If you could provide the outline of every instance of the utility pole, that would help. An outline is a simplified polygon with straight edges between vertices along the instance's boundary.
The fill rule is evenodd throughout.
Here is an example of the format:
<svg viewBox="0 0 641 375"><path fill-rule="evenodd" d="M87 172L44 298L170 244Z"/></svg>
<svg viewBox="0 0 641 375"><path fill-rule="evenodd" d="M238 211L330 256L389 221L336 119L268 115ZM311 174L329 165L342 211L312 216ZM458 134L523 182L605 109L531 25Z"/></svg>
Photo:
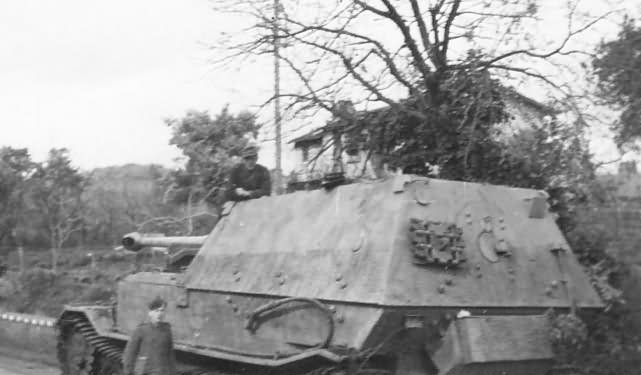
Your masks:
<svg viewBox="0 0 641 375"><path fill-rule="evenodd" d="M274 111L275 133L275 170L276 194L281 194L282 177L281 154L282 156L281 133L280 92L280 65L279 46L280 42L279 37L279 24L280 2L279 0L274 0L274 17L272 26L273 36L274 62Z"/></svg>

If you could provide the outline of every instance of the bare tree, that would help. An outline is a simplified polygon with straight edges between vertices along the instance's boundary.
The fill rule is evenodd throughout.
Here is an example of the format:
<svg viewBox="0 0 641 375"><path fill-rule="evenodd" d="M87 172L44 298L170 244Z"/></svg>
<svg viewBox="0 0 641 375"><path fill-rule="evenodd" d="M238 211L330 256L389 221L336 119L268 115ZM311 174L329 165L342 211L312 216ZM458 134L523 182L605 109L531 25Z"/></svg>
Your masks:
<svg viewBox="0 0 641 375"><path fill-rule="evenodd" d="M459 171L454 175L469 176L479 165L483 142L487 142L489 125L506 120L501 93L504 85L528 84L527 88L544 87L570 109L579 109L573 102L575 95L571 85L563 79L569 58L586 53L576 47L574 40L609 14L587 15L578 0L570 0L554 15L564 23L562 35L555 34L553 39L541 37L540 1L532 0L396 0L312 0L308 1L286 0L219 0L214 3L215 10L237 14L257 21L239 34L229 34L215 46L227 53L220 63L228 63L238 58L271 54L275 43L280 46L278 56L286 70L285 79L297 83L284 86L280 95L290 116L310 116L324 110L359 133L365 128L369 134L370 149L397 161L402 154L403 163L427 162ZM340 102L351 101L360 111L346 111ZM280 3L279 18L274 18L274 5ZM369 111L381 107L386 110Z"/></svg>
<svg viewBox="0 0 641 375"><path fill-rule="evenodd" d="M29 195L35 210L39 211L49 237L52 256L52 269L56 273L58 251L68 241L72 234L82 229L83 215L82 193L86 186L86 180L75 167L71 165L67 149L52 149L49 153L47 161L38 167L31 179Z"/></svg>

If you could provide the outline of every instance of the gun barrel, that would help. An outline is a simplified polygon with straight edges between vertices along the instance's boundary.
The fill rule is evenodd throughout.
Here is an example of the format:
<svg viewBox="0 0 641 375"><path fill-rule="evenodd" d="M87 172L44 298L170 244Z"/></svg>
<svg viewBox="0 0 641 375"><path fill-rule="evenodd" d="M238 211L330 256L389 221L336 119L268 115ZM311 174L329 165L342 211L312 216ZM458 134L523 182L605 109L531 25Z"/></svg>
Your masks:
<svg viewBox="0 0 641 375"><path fill-rule="evenodd" d="M147 236L136 232L135 232L124 235L121 242L125 249L133 251L138 251L145 247L172 247L193 248L197 248L203 245L203 244L208 236L172 236L168 237L160 236Z"/></svg>

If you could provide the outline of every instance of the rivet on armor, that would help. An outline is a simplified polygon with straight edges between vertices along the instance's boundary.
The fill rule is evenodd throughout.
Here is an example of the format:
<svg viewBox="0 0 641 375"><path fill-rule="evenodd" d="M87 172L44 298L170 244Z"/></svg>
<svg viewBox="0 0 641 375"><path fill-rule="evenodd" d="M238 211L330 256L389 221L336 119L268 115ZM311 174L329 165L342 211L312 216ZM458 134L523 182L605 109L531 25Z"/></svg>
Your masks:
<svg viewBox="0 0 641 375"><path fill-rule="evenodd" d="M239 310L239 307L237 305L233 305L232 309L236 314Z"/></svg>
<svg viewBox="0 0 641 375"><path fill-rule="evenodd" d="M236 275L240 272L238 268L236 268L231 272L235 275Z"/></svg>
<svg viewBox="0 0 641 375"><path fill-rule="evenodd" d="M344 322L344 318L343 315L339 315L336 320L337 322L342 324Z"/></svg>
<svg viewBox="0 0 641 375"><path fill-rule="evenodd" d="M199 337L200 335L200 333L199 332L195 332L194 335L195 337Z"/></svg>
<svg viewBox="0 0 641 375"><path fill-rule="evenodd" d="M504 222L504 218L503 217L499 217L498 220L499 223L503 223Z"/></svg>
<svg viewBox="0 0 641 375"><path fill-rule="evenodd" d="M285 283L285 279L280 279L279 281L279 285L284 285Z"/></svg>
<svg viewBox="0 0 641 375"><path fill-rule="evenodd" d="M327 308L331 311L329 312L336 313L336 307L337 306L331 305Z"/></svg>
<svg viewBox="0 0 641 375"><path fill-rule="evenodd" d="M241 279L240 275L239 277L238 275L235 279L236 282L239 282Z"/></svg>
<svg viewBox="0 0 641 375"><path fill-rule="evenodd" d="M276 278L280 278L282 276L282 272L278 271L280 272L276 272L274 275Z"/></svg>
<svg viewBox="0 0 641 375"><path fill-rule="evenodd" d="M478 278L482 278L482 275L483 274L479 273L475 276Z"/></svg>
<svg viewBox="0 0 641 375"><path fill-rule="evenodd" d="M557 280L553 280L550 284L551 287L555 289L558 287L558 282Z"/></svg>
<svg viewBox="0 0 641 375"><path fill-rule="evenodd" d="M341 274L337 274L335 277L336 282L337 281L341 281L342 279L343 278Z"/></svg>
<svg viewBox="0 0 641 375"><path fill-rule="evenodd" d="M226 296L225 300L226 300L227 303L231 304L233 302L231 297L230 296Z"/></svg>
<svg viewBox="0 0 641 375"><path fill-rule="evenodd" d="M340 289L344 289L349 285L345 282L342 282L340 285Z"/></svg>
<svg viewBox="0 0 641 375"><path fill-rule="evenodd" d="M545 289L545 295L549 297L552 296L552 289L548 287L548 288Z"/></svg>
<svg viewBox="0 0 641 375"><path fill-rule="evenodd" d="M441 294L443 294L445 291L445 286L442 284L440 284L437 289L437 291Z"/></svg>
<svg viewBox="0 0 641 375"><path fill-rule="evenodd" d="M444 283L445 281L445 285L451 286L453 283L453 279L450 277L446 277Z"/></svg>

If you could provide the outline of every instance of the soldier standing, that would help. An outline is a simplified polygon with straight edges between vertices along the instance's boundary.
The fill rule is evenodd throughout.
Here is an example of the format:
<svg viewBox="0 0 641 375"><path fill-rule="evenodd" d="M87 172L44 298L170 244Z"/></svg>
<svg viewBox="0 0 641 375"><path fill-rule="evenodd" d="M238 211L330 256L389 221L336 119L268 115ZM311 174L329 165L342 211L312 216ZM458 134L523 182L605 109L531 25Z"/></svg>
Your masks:
<svg viewBox="0 0 641 375"><path fill-rule="evenodd" d="M252 199L270 195L271 193L271 180L269 172L265 167L257 163L258 149L254 146L247 146L243 151L242 155L243 159L242 163L232 169L229 180L230 186L227 194L229 200L238 201Z"/></svg>
<svg viewBox="0 0 641 375"><path fill-rule="evenodd" d="M124 350L123 361L124 375L176 375L174 351L170 323L164 322L166 303L161 297L157 297L149 303L148 319L137 327L134 331Z"/></svg>

